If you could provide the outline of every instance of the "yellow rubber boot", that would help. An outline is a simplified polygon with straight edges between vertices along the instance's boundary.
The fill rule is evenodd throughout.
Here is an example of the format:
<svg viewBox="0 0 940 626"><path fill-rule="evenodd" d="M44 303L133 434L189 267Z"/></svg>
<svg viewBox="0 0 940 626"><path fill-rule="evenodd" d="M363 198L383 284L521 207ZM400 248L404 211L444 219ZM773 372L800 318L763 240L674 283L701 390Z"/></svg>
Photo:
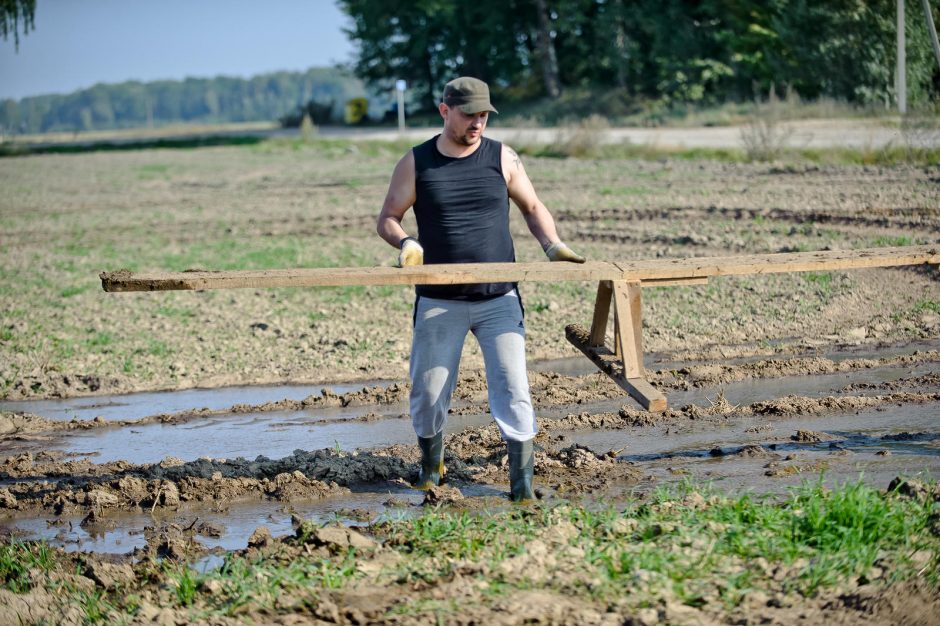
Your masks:
<svg viewBox="0 0 940 626"><path fill-rule="evenodd" d="M439 433L431 438L418 437L418 443L421 450L421 459L419 476L413 487L420 490L426 490L439 485L445 472L443 460L443 433Z"/></svg>

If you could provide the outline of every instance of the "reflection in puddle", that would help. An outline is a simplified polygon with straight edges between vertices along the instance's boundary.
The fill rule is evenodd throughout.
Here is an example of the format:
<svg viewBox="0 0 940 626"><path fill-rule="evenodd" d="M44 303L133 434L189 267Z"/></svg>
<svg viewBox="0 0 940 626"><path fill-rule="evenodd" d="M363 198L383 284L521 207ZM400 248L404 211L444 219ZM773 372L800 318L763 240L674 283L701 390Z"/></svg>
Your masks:
<svg viewBox="0 0 940 626"><path fill-rule="evenodd" d="M600 454L613 450L620 460L636 464L646 477L636 489L642 491L688 478L713 484L719 490L779 494L806 480L822 480L831 485L864 476L867 482L884 488L895 475L940 477L940 406L933 404L878 407L854 413L777 418L755 417L673 422L616 431L576 430L552 433L553 445L561 448L577 442ZM222 413L169 424L153 423L64 431L4 442L2 453L11 455L30 450L62 451L68 459L89 456L96 464L123 459L135 464L156 463L170 456L188 461L204 458L284 458L299 449L337 448L348 451L414 443L414 433L403 404L246 413ZM294 533L292 515L318 522L357 524L376 519L417 514L423 495L397 483L360 486L361 491L310 502L227 502L224 512L188 504L182 510L132 513L109 511L97 528L82 528L82 516L14 515L0 522L0 529L32 539L44 539L65 549L124 554L145 546L143 528L172 523L185 527L197 520L223 528L220 537L196 537L206 548L224 551L244 548L256 527L265 526L276 538ZM288 399L301 399L320 392L322 386L271 387L200 390L101 398L0 404L0 408L27 411L56 419L90 419L99 414L107 419L126 419L203 407L216 409ZM810 397L832 396L850 384L878 384L935 372L939 366L931 363L908 367L886 367L825 375L747 380L720 386L730 404L748 404L792 394ZM668 393L672 407L692 403L706 407L719 391L718 387ZM450 415L445 432L451 433L492 423L489 415ZM630 399L624 397L576 405L578 412L616 411ZM503 490L484 484L460 485L464 495L475 497L503 496ZM790 439L797 430L818 431L832 437L823 442L799 443ZM536 410L544 418L560 417L574 410L572 405ZM221 566L221 556L209 555L196 565L207 570ZM763 445L765 457L739 454L745 446ZM338 393L359 390L368 384L331 387ZM769 462L782 471L768 476ZM852 393L885 393L877 388Z"/></svg>
<svg viewBox="0 0 940 626"><path fill-rule="evenodd" d="M260 526L266 527L274 538L292 535L295 530L292 520L295 516L318 524L335 523L358 525L385 519L408 517L421 514L424 494L396 482L370 486L371 489L314 501L278 502L235 502L223 513L199 505L187 506L179 511L162 511L152 515L148 512L106 511L100 525L106 530L86 529L81 526L82 515L38 518L22 516L0 521L0 531L25 539L44 540L69 552L89 552L125 554L145 546L144 528L170 524L188 527L196 520L223 529L220 537L196 535L196 540L208 549L229 551L244 549L251 534ZM472 485L461 489L464 495L470 497L497 496L502 492L485 485ZM211 569L222 565L221 557L210 555L198 562L198 566Z"/></svg>
<svg viewBox="0 0 940 626"><path fill-rule="evenodd" d="M324 389L330 389L337 395L376 386L387 387L390 383L386 380L330 385L277 385L228 387L128 394L116 396L101 396L64 399L11 401L0 401L0 410L36 414L52 420L64 421L93 419L98 416L106 420L131 420L153 415L203 408L214 410L226 409L238 404L256 405L279 400L302 400L312 395L320 395Z"/></svg>
<svg viewBox="0 0 940 626"><path fill-rule="evenodd" d="M393 415L377 421L339 421L346 418L359 416L369 411L368 406L345 409L332 409L304 412L276 412L227 414L194 420L181 424L148 424L125 428L100 428L73 432L44 445L44 449L61 451L69 455L92 455L93 462L100 463L124 459L136 464L155 463L169 456L189 461L205 457L216 459L254 458L260 455L270 458L280 458L291 455L296 449L311 450L333 447L348 451L360 448L371 448L396 444L414 443L415 437L410 420ZM445 432L449 433L492 422L488 415L450 417Z"/></svg>

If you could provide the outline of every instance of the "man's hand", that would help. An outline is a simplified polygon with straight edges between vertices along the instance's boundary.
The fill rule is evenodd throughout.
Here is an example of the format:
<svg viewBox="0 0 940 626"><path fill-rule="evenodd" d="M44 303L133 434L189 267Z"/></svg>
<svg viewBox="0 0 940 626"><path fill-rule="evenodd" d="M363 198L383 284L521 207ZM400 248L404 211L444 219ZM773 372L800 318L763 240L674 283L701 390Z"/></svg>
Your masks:
<svg viewBox="0 0 940 626"><path fill-rule="evenodd" d="M412 237L405 237L400 243L400 252L398 260L398 266L403 267L423 265L423 248L417 240Z"/></svg>
<svg viewBox="0 0 940 626"><path fill-rule="evenodd" d="M551 262L563 262L584 263L586 259L582 256L577 254L561 241L551 243L544 248L544 252Z"/></svg>

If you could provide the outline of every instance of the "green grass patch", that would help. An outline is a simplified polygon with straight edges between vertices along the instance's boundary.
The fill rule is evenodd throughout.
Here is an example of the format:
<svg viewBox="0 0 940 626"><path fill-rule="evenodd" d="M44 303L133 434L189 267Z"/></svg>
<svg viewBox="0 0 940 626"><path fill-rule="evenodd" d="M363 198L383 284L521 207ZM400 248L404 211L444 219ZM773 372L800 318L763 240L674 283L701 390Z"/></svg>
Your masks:
<svg viewBox="0 0 940 626"><path fill-rule="evenodd" d="M927 311L935 313L940 313L940 302L927 298L925 298L920 300L915 304L914 309L915 312L925 312ZM2 337L1 333L0 337Z"/></svg>
<svg viewBox="0 0 940 626"><path fill-rule="evenodd" d="M909 236L880 236L872 241L872 247L897 247L910 246L916 244L913 238Z"/></svg>
<svg viewBox="0 0 940 626"><path fill-rule="evenodd" d="M37 569L43 572L49 572L54 566L53 552L46 543L22 543L14 541L8 544L0 544L0 586L16 593L24 593L33 588L34 582L30 575L31 570Z"/></svg>
<svg viewBox="0 0 940 626"><path fill-rule="evenodd" d="M68 298L88 291L89 287L87 286L72 286L66 287L59 291L59 297L64 298Z"/></svg>
<svg viewBox="0 0 940 626"><path fill-rule="evenodd" d="M199 574L184 562L153 564L161 576L139 571L137 580L118 590L85 591L35 575L37 571L64 570L59 560L78 558L52 551L43 543L0 545L0 586L22 594L39 585L46 585L83 610L86 622L121 621L133 614L143 593L153 597L152 603L184 610L195 621L310 610L325 593L360 584L389 586L409 591L407 598L389 605L387 615L424 616L431 620L443 620L463 607L435 594L435 589L459 575L482 592L473 601L491 605L523 590L541 590L593 606L616 605L622 612L677 599L688 606L733 609L755 591L806 598L847 583L887 585L918 577L931 587L940 583L940 540L935 531L940 505L932 496L935 485L926 484L926 494L914 497L875 489L860 481L829 489L819 481L794 488L788 496L724 495L690 482L627 501L625 506L583 505L568 502L473 511L429 509L414 517L400 516L374 523L369 530L384 546L370 567L371 556L350 547L307 551L318 526L306 521L292 538L267 551L228 555L220 569Z"/></svg>
<svg viewBox="0 0 940 626"><path fill-rule="evenodd" d="M169 178L170 164L151 163L153 164L146 164L137 168L136 172L138 180L144 180L144 181L157 179L164 180L168 180Z"/></svg>
<svg viewBox="0 0 940 626"><path fill-rule="evenodd" d="M158 315L165 317L179 319L190 319L196 317L196 312L190 308L180 307L169 305L158 306L155 312Z"/></svg>
<svg viewBox="0 0 940 626"><path fill-rule="evenodd" d="M833 275L829 272L808 272L803 274L806 281L811 284L816 286L821 293L828 293L832 290Z"/></svg>
<svg viewBox="0 0 940 626"><path fill-rule="evenodd" d="M86 338L84 342L85 346L91 349L101 348L109 346L114 343L114 336L105 331L100 331L98 332L93 332L90 337Z"/></svg>
<svg viewBox="0 0 940 626"><path fill-rule="evenodd" d="M44 154L76 154L106 151L132 151L150 149L190 149L219 146L249 146L264 142L263 138L255 136L232 136L219 135L172 139L145 139L125 141L93 141L81 143L39 146L35 146L14 142L0 142L0 158Z"/></svg>
<svg viewBox="0 0 940 626"><path fill-rule="evenodd" d="M599 193L603 196L637 196L648 195L654 192L650 189L645 187L634 187L603 187L599 189Z"/></svg>

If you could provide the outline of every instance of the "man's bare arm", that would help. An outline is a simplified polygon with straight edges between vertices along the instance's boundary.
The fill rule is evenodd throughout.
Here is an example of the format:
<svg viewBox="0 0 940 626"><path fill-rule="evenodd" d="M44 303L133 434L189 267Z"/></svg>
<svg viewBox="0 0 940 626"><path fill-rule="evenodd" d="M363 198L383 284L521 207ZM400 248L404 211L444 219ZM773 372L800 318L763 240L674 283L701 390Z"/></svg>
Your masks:
<svg viewBox="0 0 940 626"><path fill-rule="evenodd" d="M501 163L510 197L522 212L530 231L538 241L546 255L552 261L563 261L579 263L585 262L584 258L573 251L561 241L557 233L554 220L550 212L539 199L518 154L508 146L503 145Z"/></svg>
<svg viewBox="0 0 940 626"><path fill-rule="evenodd" d="M402 157L394 169L387 193L380 213L377 220L377 234L393 247L399 248L400 244L408 235L402 227L401 222L408 209L412 207L416 199L415 182L415 166L413 153L410 151Z"/></svg>
<svg viewBox="0 0 940 626"><path fill-rule="evenodd" d="M544 249L549 244L559 240L552 215L538 197L519 156L513 149L504 144L502 148L501 163L504 176L509 192L509 196L522 212L530 231Z"/></svg>

